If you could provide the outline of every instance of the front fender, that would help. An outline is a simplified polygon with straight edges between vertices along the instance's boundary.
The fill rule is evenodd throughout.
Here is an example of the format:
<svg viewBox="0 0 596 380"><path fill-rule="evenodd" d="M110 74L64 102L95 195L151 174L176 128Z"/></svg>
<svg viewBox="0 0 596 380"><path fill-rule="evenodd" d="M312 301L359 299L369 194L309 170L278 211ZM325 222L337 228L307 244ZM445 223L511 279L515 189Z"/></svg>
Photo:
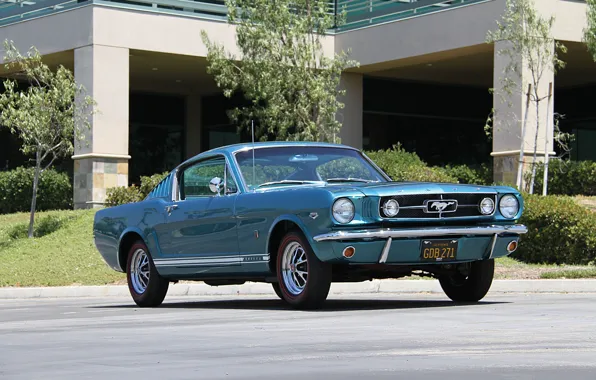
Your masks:
<svg viewBox="0 0 596 380"><path fill-rule="evenodd" d="M289 221L297 225L307 240L316 256L320 259L324 256L320 249L321 244L316 242L314 239L314 234L309 229L305 222L296 214L283 214L275 218L268 232L268 237L266 247L266 252L271 254L269 244L270 243L272 234L277 225L280 223Z"/></svg>

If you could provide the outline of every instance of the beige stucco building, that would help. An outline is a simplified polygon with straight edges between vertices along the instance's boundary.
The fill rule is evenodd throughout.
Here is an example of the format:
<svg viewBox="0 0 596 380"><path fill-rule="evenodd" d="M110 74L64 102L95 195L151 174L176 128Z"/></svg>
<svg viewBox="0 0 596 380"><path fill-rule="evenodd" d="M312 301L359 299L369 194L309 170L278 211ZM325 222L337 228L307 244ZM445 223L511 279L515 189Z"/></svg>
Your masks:
<svg viewBox="0 0 596 380"><path fill-rule="evenodd" d="M76 207L86 207L103 204L106 188L136 182L139 176L167 170L186 158L212 147L248 139L226 120L225 109L243 99L225 99L206 71L206 48L200 38L201 29L235 52L235 28L226 23L223 1L159 0L113 1L105 0L18 0L0 5L0 40L13 39L22 52L31 46L37 47L50 64L62 64L74 70L76 80L84 86L97 102L100 113L94 116L90 144L72 156ZM490 87L500 88L499 78L506 61L495 52L500 48L484 42L488 31L493 29L505 6L505 0L434 0L388 1L338 0L348 5L348 24L326 36L323 44L327 54L349 49L360 67L347 70L341 81L347 90L346 107L338 117L343 121L342 143L365 149L382 149L399 142L431 163L492 162L496 180L513 181L520 144L520 122L524 112L522 91L510 97L511 109L487 91ZM586 10L585 2L566 0L538 0L537 5L542 13L556 15L554 37L565 43L569 51L564 57L567 67L555 76L549 72L544 83L553 82L555 90L555 111L567 115L561 125L578 136L573 153L575 158L592 159L590 145L595 128L586 99L596 79L596 66L581 42ZM493 106L497 113L492 141L484 136L483 125ZM531 127L525 142L529 151L534 140ZM544 156L544 143L539 143L538 154ZM554 150L551 137L547 150ZM530 110L529 120L536 116Z"/></svg>

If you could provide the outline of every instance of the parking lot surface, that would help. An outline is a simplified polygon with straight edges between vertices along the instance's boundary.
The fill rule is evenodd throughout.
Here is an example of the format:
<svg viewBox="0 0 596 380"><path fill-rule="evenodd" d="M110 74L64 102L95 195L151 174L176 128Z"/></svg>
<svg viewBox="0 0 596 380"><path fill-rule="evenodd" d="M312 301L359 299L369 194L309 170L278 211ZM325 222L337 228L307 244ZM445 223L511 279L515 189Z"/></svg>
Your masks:
<svg viewBox="0 0 596 380"><path fill-rule="evenodd" d="M456 305L442 295L413 294L353 295L331 296L323 311L294 311L273 296L215 297L167 297L163 305L155 309L139 309L128 297L57 299L0 300L0 379L241 379L493 379L596 379L596 294L489 294L480 304Z"/></svg>

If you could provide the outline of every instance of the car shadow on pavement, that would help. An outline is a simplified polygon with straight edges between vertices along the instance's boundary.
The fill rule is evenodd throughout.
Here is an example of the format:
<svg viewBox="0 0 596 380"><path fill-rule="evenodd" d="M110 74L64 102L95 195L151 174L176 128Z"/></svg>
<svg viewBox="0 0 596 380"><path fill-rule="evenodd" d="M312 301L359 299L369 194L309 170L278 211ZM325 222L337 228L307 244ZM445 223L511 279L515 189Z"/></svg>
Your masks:
<svg viewBox="0 0 596 380"><path fill-rule="evenodd" d="M354 299L328 299L320 309L314 310L306 310L304 311L319 312L350 311L361 310L417 309L422 308L473 306L480 307L508 303L510 302L497 302L481 301L477 303L458 303L448 300L422 300ZM292 307L278 299L235 299L188 301L177 301L168 302L167 297L163 304L158 307L160 309L227 309L262 310L295 311ZM90 308L139 308L131 300L131 304L96 306Z"/></svg>

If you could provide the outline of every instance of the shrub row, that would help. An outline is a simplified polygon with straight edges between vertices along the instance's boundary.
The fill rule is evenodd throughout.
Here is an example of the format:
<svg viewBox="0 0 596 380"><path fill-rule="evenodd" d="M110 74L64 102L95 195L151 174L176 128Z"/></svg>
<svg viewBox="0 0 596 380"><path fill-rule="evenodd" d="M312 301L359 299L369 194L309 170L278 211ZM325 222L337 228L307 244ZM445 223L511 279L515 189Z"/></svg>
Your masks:
<svg viewBox="0 0 596 380"><path fill-rule="evenodd" d="M465 184L488 185L493 184L493 174L492 167L486 164L474 166L461 165L453 166L447 165L443 170L450 176L455 178L460 183Z"/></svg>
<svg viewBox="0 0 596 380"><path fill-rule="evenodd" d="M107 189L106 194L106 207L115 206L127 203L139 202L145 198L149 193L162 179L166 177L168 173L166 172L152 175L153 176L140 176L141 184L139 187L134 185L127 187L116 187Z"/></svg>
<svg viewBox="0 0 596 380"><path fill-rule="evenodd" d="M520 222L528 227L528 233L521 238L519 250L514 253L513 257L525 262L532 263L566 264L579 264L584 265L595 262L596 256L596 214L576 202L573 198L565 196L547 196L524 194L524 198L526 206Z"/></svg>
<svg viewBox="0 0 596 380"><path fill-rule="evenodd" d="M488 185L493 183L493 179L492 168L488 165L484 164L476 166L461 165L441 167L430 167L415 153L406 151L398 144L389 149L377 151L370 151L365 153L395 181L411 181L434 182L459 183L469 184Z"/></svg>
<svg viewBox="0 0 596 380"><path fill-rule="evenodd" d="M30 211L34 173L34 168L17 167L15 170L0 172L0 214ZM73 202L73 196L71 180L67 174L48 169L41 174L39 181L36 205L36 210L40 211L60 209L68 209L72 208Z"/></svg>
<svg viewBox="0 0 596 380"><path fill-rule="evenodd" d="M596 195L596 162L590 161L575 161L555 159L549 162L548 175L548 194L571 195L582 195L591 196ZM542 192L544 169L544 165L541 163L536 166L536 173L534 193Z"/></svg>
<svg viewBox="0 0 596 380"><path fill-rule="evenodd" d="M436 182L442 182L453 183L458 182L456 178L450 175L443 169L430 167L423 161L419 157L416 153L406 152L399 144L393 146L391 149L366 152L367 156L372 160L395 181L413 181Z"/></svg>

